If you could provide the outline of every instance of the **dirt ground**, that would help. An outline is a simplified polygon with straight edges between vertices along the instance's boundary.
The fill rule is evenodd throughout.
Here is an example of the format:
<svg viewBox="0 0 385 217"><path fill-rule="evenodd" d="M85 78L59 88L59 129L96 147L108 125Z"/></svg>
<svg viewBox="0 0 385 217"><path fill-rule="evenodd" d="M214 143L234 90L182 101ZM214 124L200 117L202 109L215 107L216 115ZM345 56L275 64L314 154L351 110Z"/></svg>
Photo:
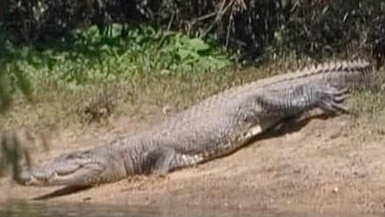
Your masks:
<svg viewBox="0 0 385 217"><path fill-rule="evenodd" d="M326 119L313 118L308 121L289 126L282 132L271 133L230 155L195 167L176 171L163 178L159 177L136 177L64 195L45 199L51 201L56 201L104 204L161 205L178 204L188 206L225 207L243 210L260 210L293 211L299 210L314 213L385 213L385 125L363 122L344 116ZM63 152L97 144L120 132L132 131L140 129L125 116L112 121L109 128L95 128L82 132L70 132L62 129L54 135L49 153L38 153L35 157L38 162ZM0 202L12 199L25 199L29 200L57 191L60 187L28 187L18 186L7 178L2 178L0 182Z"/></svg>

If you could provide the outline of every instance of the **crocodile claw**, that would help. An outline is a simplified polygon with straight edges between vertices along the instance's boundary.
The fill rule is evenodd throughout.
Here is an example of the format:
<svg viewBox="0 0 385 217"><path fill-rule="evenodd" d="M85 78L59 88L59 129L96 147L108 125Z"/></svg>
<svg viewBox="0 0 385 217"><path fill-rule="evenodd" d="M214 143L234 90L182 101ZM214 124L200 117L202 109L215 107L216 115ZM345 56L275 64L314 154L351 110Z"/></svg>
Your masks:
<svg viewBox="0 0 385 217"><path fill-rule="evenodd" d="M324 86L320 88L320 89L316 94L316 95L318 99L317 103L317 107L328 113L336 113L340 112L345 113L349 113L349 110L343 105L344 101L350 97L349 90L348 88L341 88L341 89L331 86Z"/></svg>

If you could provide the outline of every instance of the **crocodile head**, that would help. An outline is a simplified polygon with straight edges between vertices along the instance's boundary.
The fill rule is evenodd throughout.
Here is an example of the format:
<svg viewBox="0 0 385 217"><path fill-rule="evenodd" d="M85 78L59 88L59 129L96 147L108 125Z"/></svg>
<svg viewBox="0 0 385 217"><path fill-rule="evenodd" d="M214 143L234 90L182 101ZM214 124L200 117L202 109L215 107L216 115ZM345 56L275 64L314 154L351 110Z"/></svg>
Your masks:
<svg viewBox="0 0 385 217"><path fill-rule="evenodd" d="M25 168L15 177L15 181L21 185L44 186L66 185L69 186L86 186L94 184L98 182L100 178L103 178L106 168L106 163L101 156L89 151L81 151L83 152L78 152L63 154L47 162L42 165L29 168Z"/></svg>

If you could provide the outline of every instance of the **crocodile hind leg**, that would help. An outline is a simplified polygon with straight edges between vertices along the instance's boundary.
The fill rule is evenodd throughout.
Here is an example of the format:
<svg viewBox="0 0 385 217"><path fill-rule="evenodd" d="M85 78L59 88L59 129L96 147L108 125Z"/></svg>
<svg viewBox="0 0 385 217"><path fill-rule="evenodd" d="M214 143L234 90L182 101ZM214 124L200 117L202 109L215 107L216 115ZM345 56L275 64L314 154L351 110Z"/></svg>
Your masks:
<svg viewBox="0 0 385 217"><path fill-rule="evenodd" d="M341 112L345 113L349 111L341 104L349 97L348 89L344 88L339 88L326 84L313 84L308 84L300 85L288 91L264 91L261 95L257 96L257 103L262 109L262 113L265 113L269 116L281 116L283 117L296 116L300 115L308 110L315 108L319 108L325 112L331 114Z"/></svg>
<svg viewBox="0 0 385 217"><path fill-rule="evenodd" d="M159 146L147 153L146 160L151 169L151 173L157 176L163 176L172 171L184 167L191 166L195 165L199 163L203 160L203 156L199 155L190 155L179 153L171 147L163 146Z"/></svg>

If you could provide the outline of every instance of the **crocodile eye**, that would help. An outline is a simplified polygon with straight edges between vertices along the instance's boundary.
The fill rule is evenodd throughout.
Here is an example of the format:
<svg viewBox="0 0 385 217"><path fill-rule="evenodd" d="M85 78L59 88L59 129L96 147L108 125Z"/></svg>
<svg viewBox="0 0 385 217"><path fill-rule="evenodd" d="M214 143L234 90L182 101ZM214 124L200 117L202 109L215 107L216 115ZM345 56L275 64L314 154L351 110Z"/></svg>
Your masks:
<svg viewBox="0 0 385 217"><path fill-rule="evenodd" d="M65 159L68 160L77 159L86 158L90 156L90 151L86 150L88 151L86 151L79 153L70 153L64 156Z"/></svg>
<svg viewBox="0 0 385 217"><path fill-rule="evenodd" d="M78 154L71 154L73 153L67 155L66 154L65 159L69 160L74 159L78 157Z"/></svg>

